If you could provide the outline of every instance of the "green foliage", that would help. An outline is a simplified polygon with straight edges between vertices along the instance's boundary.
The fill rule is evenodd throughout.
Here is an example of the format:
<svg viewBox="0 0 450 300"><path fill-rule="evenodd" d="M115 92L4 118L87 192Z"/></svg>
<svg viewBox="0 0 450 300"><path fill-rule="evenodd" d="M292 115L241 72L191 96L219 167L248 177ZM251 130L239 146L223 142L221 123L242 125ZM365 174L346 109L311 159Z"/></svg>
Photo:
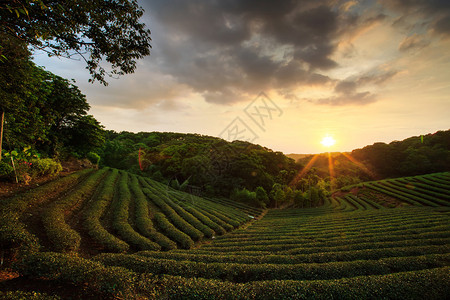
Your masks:
<svg viewBox="0 0 450 300"><path fill-rule="evenodd" d="M129 176L127 172L122 172L118 181L118 196L113 200L112 204L113 216L113 220L112 227L118 234L122 239L141 250L159 250L160 246L156 243L143 236L134 230L128 221L129 215L129 207L131 200L131 193L128 184Z"/></svg>
<svg viewBox="0 0 450 300"><path fill-rule="evenodd" d="M58 201L53 202L49 208L42 214L42 222L48 237L52 243L55 250L59 252L64 252L77 251L80 245L81 237L78 232L73 229L65 220L65 216L70 212L71 212L84 201L88 200L97 187L100 181L108 169L103 169L93 173L78 186L77 190Z"/></svg>
<svg viewBox="0 0 450 300"><path fill-rule="evenodd" d="M359 149L353 150L351 155L358 160L375 171L379 176L383 178L407 176L446 171L450 170L450 130L447 130L421 136L413 137L400 141L392 142L388 144L382 143L378 143ZM390 162L397 162L394 164Z"/></svg>
<svg viewBox="0 0 450 300"><path fill-rule="evenodd" d="M110 131L106 134L106 141L101 154L103 164L131 171L137 166L138 149L141 148L141 159L144 163L144 173L153 179L162 182L170 179L175 188L182 187L189 178L189 184L213 195L218 195L228 197L234 189L254 191L259 185L269 192L274 183L279 181L283 184L288 184L300 167L292 160L282 154L260 146L245 142L237 141L230 143L218 138L193 134L166 133L154 132L149 133L143 132L134 134L129 132L117 133ZM149 139L151 146L147 146ZM259 201L256 205L260 205Z"/></svg>
<svg viewBox="0 0 450 300"><path fill-rule="evenodd" d="M177 211L166 202L167 200L164 194L156 194L154 190L150 190L152 187L149 185L146 186L148 187L143 190L146 195L150 198L152 202L156 204L167 217L177 228L185 233L192 238L193 241L197 241L201 240L205 235L199 230L180 216ZM179 207L183 212L185 214L184 210L180 207Z"/></svg>
<svg viewBox="0 0 450 300"><path fill-rule="evenodd" d="M15 212L6 210L4 211L0 211L1 218L0 219L0 248L2 251L7 250L10 254L11 258L14 258L17 254L18 256L38 251L40 247L37 237L27 231L25 225L19 221L19 214Z"/></svg>
<svg viewBox="0 0 450 300"><path fill-rule="evenodd" d="M52 159L48 158L41 159L37 158L39 159L34 159L30 161L32 164L32 169L33 175L41 176L48 175L52 176L57 175L61 170L62 172L62 167L60 163Z"/></svg>
<svg viewBox="0 0 450 300"><path fill-rule="evenodd" d="M274 207L279 207L285 200L285 193L282 185L278 184L274 184L274 185L272 188L270 195L274 202Z"/></svg>
<svg viewBox="0 0 450 300"><path fill-rule="evenodd" d="M112 234L107 231L101 224L100 219L106 208L112 201L114 194L114 187L119 175L118 170L114 168L102 182L102 186L100 187L100 191L95 200L89 202L83 216L83 225L90 237L109 251L116 252L125 252L129 250L129 245Z"/></svg>
<svg viewBox="0 0 450 300"><path fill-rule="evenodd" d="M66 188L75 184L81 178L82 178L92 170L86 170L74 173L66 177L51 182L47 184L9 198L3 199L0 203L0 244L1 248L14 252L21 253L33 252L38 250L40 246L37 238L26 230L25 225L19 220L26 209L35 207L43 203L54 194L58 195Z"/></svg>
<svg viewBox="0 0 450 300"><path fill-rule="evenodd" d="M263 207L264 208L268 206L270 201L266 191L263 187L260 186L256 188L255 193L256 199L260 204L261 202L261 207Z"/></svg>
<svg viewBox="0 0 450 300"><path fill-rule="evenodd" d="M306 203L306 199L303 192L300 190L296 190L294 193L294 202L296 206L301 207L305 207Z"/></svg>
<svg viewBox="0 0 450 300"><path fill-rule="evenodd" d="M93 259L106 265L126 268L135 272L142 273L177 275L185 277L196 277L225 280L235 282L243 282L269 280L293 280L336 279L344 277L352 277L366 275L374 275L389 274L394 270L398 272L421 270L425 268L431 268L444 267L450 258L450 254L429 255L418 257L398 257L361 261L299 264L256 264L211 262L207 263L186 261L177 261L132 255L116 254L100 254Z"/></svg>
<svg viewBox="0 0 450 300"><path fill-rule="evenodd" d="M378 298L421 299L425 287L429 299L441 299L448 294L450 251L450 229L446 207L408 207L396 209L377 209L367 198L373 199L373 190L363 189L372 193L342 194L329 200L320 183L304 191L292 190L281 184L274 185L274 192L282 190L292 202L299 196L309 207L313 201L325 201L321 207L294 209L276 209L265 211L264 217L247 227L242 227L231 234L216 237L211 241L188 251L182 249L142 251L132 254L118 254L104 253L89 259L79 258L77 254L35 253L39 245L23 224L28 216L27 212L38 206L50 211L57 206L63 206L68 217L81 206L82 224L90 236L109 251L115 248L107 246L113 237L125 234L128 242L138 233L126 230L135 230L164 248L155 232L177 242L180 248L193 248L193 239L174 225L187 224L207 236L211 229L225 232L241 225L249 220L248 214L257 215L264 211L246 204L222 198L207 199L187 194L151 180L121 172L105 169L89 175L89 171L74 174L0 202L0 249L8 252L29 245L28 256L19 256L14 269L30 280L38 279L49 284L70 285L95 298L206 299L270 299L307 297L317 299ZM398 187L400 191L411 196L427 195L442 200L449 198L450 172L387 180L378 183L382 187ZM108 232L103 226L115 221L116 217L129 229ZM75 196L65 191L75 186L83 192L85 197ZM65 231L66 225L54 222L53 229ZM105 212L112 213L113 217L102 224ZM167 217L164 213L177 215L184 222L175 221L175 216ZM129 242L138 249L145 249L134 243ZM92 182L93 175L99 179Z"/></svg>
<svg viewBox="0 0 450 300"><path fill-rule="evenodd" d="M13 150L9 152L2 151L2 155L5 160L1 162L5 169L5 173L9 169L13 171L15 170L15 174L20 182L28 183L32 178L39 176L50 175L50 176L57 175L62 169L61 165L57 162L51 159L41 159L39 154L29 146L21 150ZM10 178L14 177L13 176L12 172L9 172ZM5 176L7 179L9 178Z"/></svg>
<svg viewBox="0 0 450 300"><path fill-rule="evenodd" d="M154 241L164 249L167 250L176 249L176 244L168 238L162 234L156 231L150 218L149 213L147 200L141 188L140 189L138 178L135 176L131 176L130 188L133 193L135 200L135 210L136 226L140 232L140 233Z"/></svg>
<svg viewBox="0 0 450 300"><path fill-rule="evenodd" d="M205 224L214 231L217 235L221 235L226 233L226 230L221 226L212 220L195 208L184 203L179 203L186 211L190 213L194 216L199 220Z"/></svg>
<svg viewBox="0 0 450 300"><path fill-rule="evenodd" d="M93 152L88 152L86 156L86 157L92 164L97 165L98 165L100 161L100 157L97 153Z"/></svg>
<svg viewBox="0 0 450 300"><path fill-rule="evenodd" d="M18 290L20 291L8 291L4 292L0 291L0 298L6 300L56 300L60 300L61 298L57 296L51 296L44 293L34 292L28 292L22 291Z"/></svg>
<svg viewBox="0 0 450 300"><path fill-rule="evenodd" d="M30 61L29 66L28 76L24 81L24 86L10 91L0 92L0 97L9 98L19 97L21 99L11 104L5 100L5 118L4 139L8 142L4 144L18 149L22 148L27 149L31 148L51 157L73 152L83 157L89 152L98 150L103 144L104 140L102 127L95 118L87 114L89 107L86 98L74 84L41 68L36 66Z"/></svg>
<svg viewBox="0 0 450 300"><path fill-rule="evenodd" d="M49 252L44 252L27 256L23 260L16 263L15 268L24 276L34 278L47 278L47 280L53 280L72 284L85 287L89 290L100 293L110 297L119 296L125 297L130 295L134 288L136 279L134 273L122 268L107 267L97 262L75 256Z"/></svg>
<svg viewBox="0 0 450 300"><path fill-rule="evenodd" d="M0 161L0 179L9 178L13 175L13 167L9 164L3 161Z"/></svg>
<svg viewBox="0 0 450 300"><path fill-rule="evenodd" d="M30 278L47 278L47 280L73 284L95 292L102 292L107 297L116 297L127 298L145 296L156 299L166 298L175 299L292 299L300 298L313 299L367 299L372 298L423 299L423 291L426 290L428 299L445 299L449 292L448 282L449 278L449 267L445 267L423 270L380 275L359 276L332 280L312 280L308 281L292 280L279 280L247 282L246 284L200 278L185 278L177 276L142 274L141 276L125 268L105 266L101 263L73 256L69 256L55 253L40 253L26 258L14 267L22 274ZM130 268L135 268L139 267L139 261L131 259L131 257L123 257ZM99 259L107 260L109 255L101 255Z"/></svg>
<svg viewBox="0 0 450 300"><path fill-rule="evenodd" d="M235 200L233 201L244 203L250 205L256 205L260 203L258 201L257 203L256 193L248 190L244 188L244 189L241 190L235 189L230 196L230 199Z"/></svg>
<svg viewBox="0 0 450 300"><path fill-rule="evenodd" d="M0 53L4 59L0 59L0 80L2 83L0 86L0 113L4 112L7 117L9 112L14 112L16 105L22 103L23 99L23 96L25 96L24 89L27 85L30 79L30 73L32 65L31 61L27 59L30 55L27 45L19 40L7 34L1 30L0 33ZM1 9L2 13L5 10Z"/></svg>
<svg viewBox="0 0 450 300"><path fill-rule="evenodd" d="M82 157L86 157L89 152L96 151L100 149L104 142L103 130L103 126L91 115L87 115L83 116L78 116L73 119L70 126L65 127L61 129L61 136L64 137L60 139L69 151L77 153Z"/></svg>
<svg viewBox="0 0 450 300"><path fill-rule="evenodd" d="M417 206L446 207L450 206L450 194L449 192L450 184L449 180L441 179L440 176L445 176L448 172L443 173L436 173L418 176L389 179L385 180L368 182L363 183L360 187L365 187L378 194L384 194L389 196L395 198L397 202ZM366 189L361 192L364 194L370 194ZM381 203L385 202L381 199Z"/></svg>
<svg viewBox="0 0 450 300"><path fill-rule="evenodd" d="M150 31L145 28L145 24L138 22L143 14L143 10L136 2L131 0L117 2L110 0L56 2L50 1L19 1L11 0L2 2L0 6L0 17L4 28L3 32L31 47L45 50L50 55L69 57L76 54L80 55L86 60L87 68L92 76L91 81L97 80L106 84L104 77L108 74L124 74L133 73L136 67L136 60L150 54ZM107 72L99 63L104 59L108 62L112 72ZM88 54L87 58L80 53Z"/></svg>
<svg viewBox="0 0 450 300"><path fill-rule="evenodd" d="M178 229L170 223L164 215L164 214L160 213L156 213L155 216L155 221L162 232L163 232L170 238L178 243L183 249L187 249L191 248L194 244L193 240L186 234Z"/></svg>

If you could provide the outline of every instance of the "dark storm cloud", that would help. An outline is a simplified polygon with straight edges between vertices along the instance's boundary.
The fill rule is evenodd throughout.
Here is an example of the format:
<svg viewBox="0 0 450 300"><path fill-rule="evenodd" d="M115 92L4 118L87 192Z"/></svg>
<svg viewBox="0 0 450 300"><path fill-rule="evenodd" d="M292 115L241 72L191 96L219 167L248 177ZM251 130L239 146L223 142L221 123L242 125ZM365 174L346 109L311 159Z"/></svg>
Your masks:
<svg viewBox="0 0 450 300"><path fill-rule="evenodd" d="M377 95L368 91L357 91L361 89L365 89L369 86L374 85L381 85L396 75L397 71L392 70L386 71L375 69L360 75L348 78L337 82L334 89L335 95L327 98L322 98L312 102L319 104L334 105L365 105L377 101Z"/></svg>
<svg viewBox="0 0 450 300"><path fill-rule="evenodd" d="M354 16L341 16L336 6L331 5L329 1L278 1L267 0L241 1L188 1L174 0L172 1L154 1L145 4L147 9L165 31L166 35L154 39L154 55L158 55L159 65L162 69L180 82L189 86L195 91L203 95L206 101L225 104L243 100L242 95L256 93L262 90L292 87L300 85L321 85L331 80L320 71L331 69L339 65L331 58L336 49L342 27L348 22L354 22ZM159 46L157 41L165 39Z"/></svg>
<svg viewBox="0 0 450 300"><path fill-rule="evenodd" d="M206 101L213 103L228 104L246 100L261 91L294 89L302 86L335 85L336 103L347 103L338 98L346 94L355 101L359 98L363 104L374 101L375 97L357 91L365 84L377 84L377 79L351 78L341 82L328 76L325 72L339 67L335 54L341 41L357 35L360 31L386 19L386 9L399 11L410 4L417 7L427 6L430 14L434 5L428 5L423 1L395 1L380 8L370 1L354 5L348 1L324 0L313 1L307 0L294 1L252 0L191 0L155 0L142 3L158 25L153 31L154 41L153 59L157 62L158 69L167 74L183 85L202 95ZM403 50L421 45L412 40L399 48ZM436 29L443 30L449 25L445 17Z"/></svg>
<svg viewBox="0 0 450 300"><path fill-rule="evenodd" d="M381 0L380 2L387 8L401 14L397 21L397 23L403 24L414 23L415 26L419 25L425 29L432 28L437 34L450 35L450 1L446 0ZM424 22L417 23L418 16Z"/></svg>
<svg viewBox="0 0 450 300"><path fill-rule="evenodd" d="M437 32L445 34L450 35L450 14L449 14L446 16L441 18L434 24L434 28Z"/></svg>

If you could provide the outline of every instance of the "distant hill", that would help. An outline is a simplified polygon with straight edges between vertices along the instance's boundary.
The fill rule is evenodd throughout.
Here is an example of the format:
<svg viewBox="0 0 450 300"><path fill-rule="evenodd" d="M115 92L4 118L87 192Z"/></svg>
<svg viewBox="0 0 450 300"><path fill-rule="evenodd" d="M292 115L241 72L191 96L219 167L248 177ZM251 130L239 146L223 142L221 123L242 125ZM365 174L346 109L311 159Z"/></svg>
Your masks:
<svg viewBox="0 0 450 300"><path fill-rule="evenodd" d="M229 142L219 138L197 134L188 134L165 132L143 132L137 133L108 131L105 137L106 141L101 153L101 163L105 166L122 169L163 182L175 181L181 184L186 181L191 185L200 187L205 193L228 196L232 190L245 188L253 191L260 186L269 192L275 183L287 185L299 171L300 166L281 152L276 152L262 146L242 141Z"/></svg>
<svg viewBox="0 0 450 300"><path fill-rule="evenodd" d="M292 153L290 154L284 154L288 157L294 159L295 162L296 160L296 162L300 159L302 159L306 157L310 156L310 154L296 154Z"/></svg>
<svg viewBox="0 0 450 300"><path fill-rule="evenodd" d="M394 141L388 144L384 143L375 143L347 153L332 153L332 161L335 177L350 176L358 177L363 180L388 178L419 175L423 174L450 171L450 130L412 137L400 141ZM329 161L327 153L313 155L289 154L288 157L292 158L305 167L314 157L314 161L309 167L313 168L318 175L324 177L329 176Z"/></svg>
<svg viewBox="0 0 450 300"><path fill-rule="evenodd" d="M450 130L440 131L434 133L411 137L401 141L394 141L388 144L384 143L378 143L351 151L351 156L372 169L382 178L387 178L418 175L432 173L450 171Z"/></svg>
<svg viewBox="0 0 450 300"><path fill-rule="evenodd" d="M294 159L294 161L298 162L300 160L302 161L307 158L311 158L316 155L324 156L328 157L328 152L324 153L318 154L293 154L295 153L288 154L284 154L288 157ZM338 156L342 154L342 152L330 152L330 153L333 158Z"/></svg>

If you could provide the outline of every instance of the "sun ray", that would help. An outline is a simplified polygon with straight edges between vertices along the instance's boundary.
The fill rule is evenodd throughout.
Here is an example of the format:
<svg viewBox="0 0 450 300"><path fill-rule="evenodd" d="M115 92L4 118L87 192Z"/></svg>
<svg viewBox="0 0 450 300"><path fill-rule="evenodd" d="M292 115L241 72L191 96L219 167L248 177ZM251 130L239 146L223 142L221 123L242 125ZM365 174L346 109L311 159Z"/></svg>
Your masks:
<svg viewBox="0 0 450 300"><path fill-rule="evenodd" d="M293 186L309 171L319 156L318 154L315 154L303 169L299 171L297 175L295 177L290 183L289 186Z"/></svg>
<svg viewBox="0 0 450 300"><path fill-rule="evenodd" d="M334 168L333 160L330 152L328 152L328 164L330 179L330 190L333 191L335 187L334 184L335 175Z"/></svg>
<svg viewBox="0 0 450 300"><path fill-rule="evenodd" d="M378 177L375 172L374 172L369 169L362 163L350 155L346 153L342 153L345 157L358 166L359 168L373 179L377 179Z"/></svg>

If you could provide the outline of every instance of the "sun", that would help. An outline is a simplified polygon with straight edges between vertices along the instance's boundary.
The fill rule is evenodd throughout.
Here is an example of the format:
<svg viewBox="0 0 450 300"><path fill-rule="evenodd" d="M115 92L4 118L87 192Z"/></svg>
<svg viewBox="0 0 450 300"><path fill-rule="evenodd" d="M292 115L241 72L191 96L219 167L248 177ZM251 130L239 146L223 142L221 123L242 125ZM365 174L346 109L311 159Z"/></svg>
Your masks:
<svg viewBox="0 0 450 300"><path fill-rule="evenodd" d="M331 136L328 135L326 136L322 139L321 144L326 147L330 147L334 145L336 143L335 139Z"/></svg>

